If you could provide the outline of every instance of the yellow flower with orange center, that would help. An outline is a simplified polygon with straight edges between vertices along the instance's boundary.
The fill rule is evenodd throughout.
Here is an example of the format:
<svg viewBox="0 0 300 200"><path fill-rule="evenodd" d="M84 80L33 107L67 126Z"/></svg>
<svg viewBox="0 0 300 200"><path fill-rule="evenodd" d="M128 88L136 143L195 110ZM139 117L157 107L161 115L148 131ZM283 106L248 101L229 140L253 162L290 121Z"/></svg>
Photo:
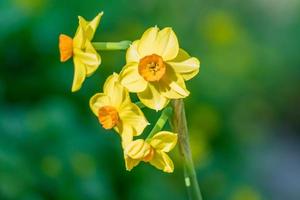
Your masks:
<svg viewBox="0 0 300 200"><path fill-rule="evenodd" d="M73 57L74 67L74 75L72 87L72 93L80 89L86 77L87 77L93 74L101 63L101 58L93 46L91 42L94 36L94 34L99 24L101 18L104 12L100 12L92 21L86 21L83 17L79 16L79 25L76 32L74 37L72 38L64 34L60 34L59 38L59 42L60 58L61 62L64 62Z"/></svg>
<svg viewBox="0 0 300 200"><path fill-rule="evenodd" d="M138 165L141 161L148 162L155 167L165 172L169 173L173 172L174 168L173 162L167 154L167 152L171 151L175 146L177 142L177 134L171 132L165 131L161 131L157 133L151 138L146 140L140 139L135 140L127 143L124 149L124 157L125 161L126 169L130 171L134 167Z"/></svg>
<svg viewBox="0 0 300 200"><path fill-rule="evenodd" d="M120 134L122 138L123 146L128 142L131 141L133 136L140 135L148 124L148 123L144 115L138 106L131 102L129 94L126 88L124 88L118 81L119 75L115 73L108 77L104 85L103 89L103 93L98 93L91 97L89 104L92 111L97 116L100 123L104 129L113 129Z"/></svg>
<svg viewBox="0 0 300 200"><path fill-rule="evenodd" d="M156 110L160 110L166 106L170 99L176 99L188 97L189 92L186 88L185 81L191 79L199 72L200 64L199 60L197 58L189 56L184 50L180 49L177 38L174 32L171 28L165 28L161 30L157 27L152 27L145 31L140 40L134 41L127 51L126 56L126 64L120 74L120 83L131 92L137 93L138 96L142 103L148 107Z"/></svg>

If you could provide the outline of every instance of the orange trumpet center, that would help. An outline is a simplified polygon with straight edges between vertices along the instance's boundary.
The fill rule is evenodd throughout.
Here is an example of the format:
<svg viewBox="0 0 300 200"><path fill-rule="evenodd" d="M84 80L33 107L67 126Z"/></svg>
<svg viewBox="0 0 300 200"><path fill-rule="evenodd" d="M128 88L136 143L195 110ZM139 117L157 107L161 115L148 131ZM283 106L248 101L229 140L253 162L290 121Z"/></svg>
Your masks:
<svg viewBox="0 0 300 200"><path fill-rule="evenodd" d="M63 62L67 61L68 59L72 57L73 53L73 42L72 38L66 35L62 34L60 34L59 39L59 43L60 57L60 61Z"/></svg>
<svg viewBox="0 0 300 200"><path fill-rule="evenodd" d="M165 74L166 68L165 64L161 56L155 54L151 54L153 55L146 56L139 61L138 70L139 74L147 81L151 82L155 81L159 81L163 76Z"/></svg>
<svg viewBox="0 0 300 200"><path fill-rule="evenodd" d="M99 121L105 130L106 129L110 129L117 125L118 121L119 123L119 118L117 110L114 107L110 106L103 106L105 107L101 107L98 112L98 117Z"/></svg>

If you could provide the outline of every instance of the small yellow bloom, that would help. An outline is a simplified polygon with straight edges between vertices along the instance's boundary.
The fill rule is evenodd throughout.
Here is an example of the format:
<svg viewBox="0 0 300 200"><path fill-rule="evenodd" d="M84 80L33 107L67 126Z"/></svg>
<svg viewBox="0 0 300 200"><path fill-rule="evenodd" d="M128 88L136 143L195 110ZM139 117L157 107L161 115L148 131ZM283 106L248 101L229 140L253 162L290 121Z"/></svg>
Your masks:
<svg viewBox="0 0 300 200"><path fill-rule="evenodd" d="M104 12L100 12L92 21L86 21L83 17L79 16L79 25L75 34L74 39L66 35L62 34L59 37L59 41L60 59L62 63L66 61L73 56L74 68L74 77L72 87L72 93L80 89L86 77L87 77L93 74L101 63L101 58L100 56L92 45L91 40L93 39L95 31L99 24L101 18Z"/></svg>
<svg viewBox="0 0 300 200"><path fill-rule="evenodd" d="M148 162L152 165L161 170L165 172L169 173L173 172L174 168L173 162L167 154L167 153L173 149L177 142L177 134L171 132L165 131L161 131L156 134L151 138L145 141L141 139L135 140L127 143L124 149L124 160L125 158L126 169L130 171L134 167L139 164L140 161Z"/></svg>
<svg viewBox="0 0 300 200"><path fill-rule="evenodd" d="M112 128L120 134L122 138L123 146L128 142L132 141L132 137L135 136L140 135L148 124L148 123L144 115L138 106L131 102L129 94L126 88L124 88L118 81L119 75L115 73L108 77L104 85L103 89L103 93L98 93L91 97L89 104L92 111L98 118L100 123L104 129L112 129Z"/></svg>
<svg viewBox="0 0 300 200"><path fill-rule="evenodd" d="M120 74L120 83L131 92L136 92L142 103L148 107L156 110L160 110L166 106L170 99L176 99L188 97L189 92L186 88L185 81L194 77L199 71L200 63L198 59L190 56L184 50L180 49L177 38L174 32L171 28L165 28L161 30L156 27L148 29L139 40L134 41L127 51L126 56L126 64L125 66Z"/></svg>

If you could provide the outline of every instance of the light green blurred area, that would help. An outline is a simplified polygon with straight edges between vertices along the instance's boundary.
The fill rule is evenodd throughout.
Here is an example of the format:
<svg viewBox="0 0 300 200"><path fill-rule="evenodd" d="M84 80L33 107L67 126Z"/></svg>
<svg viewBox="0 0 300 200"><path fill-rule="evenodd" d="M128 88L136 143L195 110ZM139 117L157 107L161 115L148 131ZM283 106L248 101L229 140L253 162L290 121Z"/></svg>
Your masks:
<svg viewBox="0 0 300 200"><path fill-rule="evenodd" d="M113 72L119 72L125 62L125 52L100 52L103 62L95 74L86 80L81 90L75 94L70 91L73 75L72 62L60 63L58 51L58 36L61 32L72 36L76 29L78 14L90 20L99 12L104 11L104 15L95 36L95 41L137 40L148 27L157 25L161 28L171 26L178 36L180 46L201 61L201 69L198 75L186 84L192 94L185 100L191 144L199 182L205 200L261 200L266 199L279 200L286 199L293 200L300 199L299 119L300 85L300 11L300 2L296 0L253 0L249 1L227 0L188 0L184 1L176 0L155 1L143 0L136 1L118 0L103 1L95 0L87 1L71 0L1 0L0 6L0 199L7 200L73 199L134 200L187 199L184 185L181 159L177 149L170 154L175 163L175 173L165 174L146 164L141 164L129 173L125 169L120 141L117 134L103 130L90 110L88 104L89 98L101 89L106 77ZM147 110L146 115L150 122L154 123L158 116Z"/></svg>

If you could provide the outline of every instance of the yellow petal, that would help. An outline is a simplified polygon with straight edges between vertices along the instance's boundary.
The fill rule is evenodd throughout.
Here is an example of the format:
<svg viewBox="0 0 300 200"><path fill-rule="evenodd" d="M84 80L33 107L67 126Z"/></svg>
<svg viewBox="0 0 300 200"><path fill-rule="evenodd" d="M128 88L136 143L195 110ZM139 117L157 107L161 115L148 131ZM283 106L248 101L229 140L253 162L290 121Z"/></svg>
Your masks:
<svg viewBox="0 0 300 200"><path fill-rule="evenodd" d="M173 149L177 142L177 134L167 131L161 131L156 134L150 139L150 145L156 149L164 152L168 152Z"/></svg>
<svg viewBox="0 0 300 200"><path fill-rule="evenodd" d="M94 65L98 66L99 64L99 57L97 53L96 54L91 52L86 52L80 49L76 49L78 48L74 49L74 57L75 57L83 63L87 65Z"/></svg>
<svg viewBox="0 0 300 200"><path fill-rule="evenodd" d="M118 124L114 127L114 130L120 135L121 139L122 148L125 149L127 145L133 141L133 131L134 133L132 126L128 125L129 124L124 123L120 120Z"/></svg>
<svg viewBox="0 0 300 200"><path fill-rule="evenodd" d="M86 64L87 76L91 76L97 69L101 63L101 58L99 54L97 52L92 45L90 41L86 41L86 52L92 54L96 55L94 57L94 61L93 59L92 64Z"/></svg>
<svg viewBox="0 0 300 200"><path fill-rule="evenodd" d="M132 128L128 126L122 126L122 125L123 125L125 124L120 124L118 125L117 125L115 130L119 133L122 133L120 134L121 138L122 148L125 149L127 145L133 141L133 139ZM121 129L121 126L123 127Z"/></svg>
<svg viewBox="0 0 300 200"><path fill-rule="evenodd" d="M160 81L159 84L159 89L162 94L166 97L170 99L175 99L184 98L188 96L189 95L189 91L186 88L184 80L179 74L175 73L173 69L169 66L168 65L166 72L166 73Z"/></svg>
<svg viewBox="0 0 300 200"><path fill-rule="evenodd" d="M174 165L172 161L169 156L165 153L161 151L155 151L154 156L152 160L150 160L150 164L156 167L156 168L168 173L172 173L174 169Z"/></svg>
<svg viewBox="0 0 300 200"><path fill-rule="evenodd" d="M96 94L90 98L89 104L91 109L96 116L98 117L98 112L101 107L111 105L111 102L109 97L103 93L98 93Z"/></svg>
<svg viewBox="0 0 300 200"><path fill-rule="evenodd" d="M141 135L143 131L148 124L149 124L145 117L143 113L138 106L132 103L128 103L121 106L119 112L119 116L120 118L122 123L127 126L131 126L132 128L132 134L135 136Z"/></svg>
<svg viewBox="0 0 300 200"><path fill-rule="evenodd" d="M149 83L147 87L143 92L137 93L138 97L141 101L142 103L148 107L157 111L162 109L168 104L169 100L159 92L159 89L157 83Z"/></svg>
<svg viewBox="0 0 300 200"><path fill-rule="evenodd" d="M148 29L147 29L142 36L138 45L138 50L139 54L141 57L142 58L145 56L150 55L154 53L155 53L155 44L157 36L159 29L158 27L152 27Z"/></svg>
<svg viewBox="0 0 300 200"><path fill-rule="evenodd" d="M86 70L84 65L79 59L75 58L73 59L74 63L74 75L72 87L72 92L74 92L80 89L85 79L86 75Z"/></svg>
<svg viewBox="0 0 300 200"><path fill-rule="evenodd" d="M80 25L83 29L85 33L85 35L87 39L88 40L92 40L92 39L94 36L96 30L98 26L100 21L103 14L103 12L102 12L98 14L94 19L90 21L86 21L83 17L79 16L78 19L79 17L79 27Z"/></svg>
<svg viewBox="0 0 300 200"><path fill-rule="evenodd" d="M85 44L86 40L86 38L84 34L84 28L83 30L82 26L78 26L78 27L75 34L73 38L73 48L75 48L82 49Z"/></svg>
<svg viewBox="0 0 300 200"><path fill-rule="evenodd" d="M119 83L119 75L115 73L114 73L108 77L105 82L103 88L104 93L108 96L110 97L112 104L114 107L118 108L121 104L130 102L130 99L128 91Z"/></svg>
<svg viewBox="0 0 300 200"><path fill-rule="evenodd" d="M139 164L140 160L133 159L126 155L124 155L125 164L126 168L126 170L130 171L136 166Z"/></svg>
<svg viewBox="0 0 300 200"><path fill-rule="evenodd" d="M138 63L141 58L138 52L138 46L139 40L137 40L133 42L127 50L126 55L126 63L134 62Z"/></svg>
<svg viewBox="0 0 300 200"><path fill-rule="evenodd" d="M179 62L189 59L191 56L184 50L180 48L177 55L174 59L171 60L171 62Z"/></svg>
<svg viewBox="0 0 300 200"><path fill-rule="evenodd" d="M172 28L167 27L162 30L158 32L155 44L155 49L154 53L161 56L165 62L173 59L177 56L179 50L179 46L177 38Z"/></svg>
<svg viewBox="0 0 300 200"><path fill-rule="evenodd" d="M147 86L147 83L143 78L138 72L138 63L128 63L127 66L126 64L120 74L120 80L121 84L125 87L131 92L139 92L144 91Z"/></svg>
<svg viewBox="0 0 300 200"><path fill-rule="evenodd" d="M188 80L194 77L199 71L200 66L200 62L197 58L193 57L190 57L185 51L181 49L178 55L174 60L167 62L170 66L186 80Z"/></svg>
<svg viewBox="0 0 300 200"><path fill-rule="evenodd" d="M134 159L141 159L145 157L145 155L149 154L151 146L142 139L138 139L136 140L131 142L125 147L124 152L127 155L131 158Z"/></svg>

